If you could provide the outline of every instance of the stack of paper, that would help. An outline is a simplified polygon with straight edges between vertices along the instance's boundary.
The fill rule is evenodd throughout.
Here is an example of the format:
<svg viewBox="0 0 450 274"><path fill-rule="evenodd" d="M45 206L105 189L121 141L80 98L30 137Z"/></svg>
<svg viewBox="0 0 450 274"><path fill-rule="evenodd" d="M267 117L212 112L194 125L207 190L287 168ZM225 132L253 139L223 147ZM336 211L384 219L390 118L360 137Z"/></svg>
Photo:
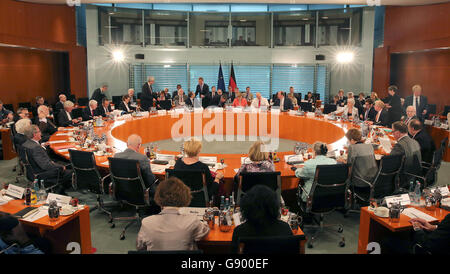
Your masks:
<svg viewBox="0 0 450 274"><path fill-rule="evenodd" d="M157 173L161 173L166 172L164 171L172 166L168 164L166 165L151 164L151 168L152 172Z"/></svg>
<svg viewBox="0 0 450 274"><path fill-rule="evenodd" d="M380 144L381 144L383 149L386 153L390 153L391 151L391 143L389 138L385 137L383 138L379 138Z"/></svg>
<svg viewBox="0 0 450 274"><path fill-rule="evenodd" d="M402 214L403 214L411 218L420 218L425 220L428 222L436 221L437 219L415 208L410 207L403 210Z"/></svg>
<svg viewBox="0 0 450 274"><path fill-rule="evenodd" d="M202 156L204 157L199 157L199 161L205 164L215 165L217 162L217 157L213 157L213 156L208 157Z"/></svg>

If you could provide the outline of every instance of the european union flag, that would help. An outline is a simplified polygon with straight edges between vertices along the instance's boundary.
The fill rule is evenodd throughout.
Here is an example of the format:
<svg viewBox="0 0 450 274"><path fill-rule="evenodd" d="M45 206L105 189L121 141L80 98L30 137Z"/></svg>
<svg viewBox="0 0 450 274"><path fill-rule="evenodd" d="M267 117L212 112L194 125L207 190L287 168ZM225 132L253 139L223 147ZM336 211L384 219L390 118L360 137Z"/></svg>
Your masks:
<svg viewBox="0 0 450 274"><path fill-rule="evenodd" d="M225 87L224 79L221 65L220 63L218 78L217 90L221 89L224 92L226 92Z"/></svg>

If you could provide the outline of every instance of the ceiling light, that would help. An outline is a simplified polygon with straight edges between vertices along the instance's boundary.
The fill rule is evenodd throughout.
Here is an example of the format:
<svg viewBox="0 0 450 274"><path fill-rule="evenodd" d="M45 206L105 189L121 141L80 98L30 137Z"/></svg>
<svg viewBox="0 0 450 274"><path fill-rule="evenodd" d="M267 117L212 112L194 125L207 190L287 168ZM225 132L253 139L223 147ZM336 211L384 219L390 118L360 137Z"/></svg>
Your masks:
<svg viewBox="0 0 450 274"><path fill-rule="evenodd" d="M349 63L353 61L354 57L354 53L350 52L341 52L336 55L336 59L338 63Z"/></svg>
<svg viewBox="0 0 450 274"><path fill-rule="evenodd" d="M122 50L115 50L114 52L113 50L112 56L114 61L117 62L123 62L125 60L125 56Z"/></svg>

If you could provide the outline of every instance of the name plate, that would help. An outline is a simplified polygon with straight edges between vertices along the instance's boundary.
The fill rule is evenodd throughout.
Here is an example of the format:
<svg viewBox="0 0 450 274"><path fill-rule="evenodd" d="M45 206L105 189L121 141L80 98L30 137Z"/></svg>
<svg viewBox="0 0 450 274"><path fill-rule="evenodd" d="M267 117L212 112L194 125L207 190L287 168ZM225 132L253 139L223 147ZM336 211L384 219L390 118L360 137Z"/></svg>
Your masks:
<svg viewBox="0 0 450 274"><path fill-rule="evenodd" d="M427 125L432 125L433 123L433 121L431 120L424 120L424 124Z"/></svg>
<svg viewBox="0 0 450 274"><path fill-rule="evenodd" d="M180 113L184 113L185 111L185 109L183 108L175 108L175 113L180 114Z"/></svg>
<svg viewBox="0 0 450 274"><path fill-rule="evenodd" d="M174 160L175 158L175 156L174 155L162 154L157 154L156 157L157 160L167 161Z"/></svg>
<svg viewBox="0 0 450 274"><path fill-rule="evenodd" d="M444 187L439 187L430 189L431 193L434 193L436 189L440 189L439 190L442 196L446 196L450 194L449 190L447 186L442 186Z"/></svg>
<svg viewBox="0 0 450 274"><path fill-rule="evenodd" d="M313 112L307 112L306 115L308 118L312 118L315 117L315 113Z"/></svg>
<svg viewBox="0 0 450 274"><path fill-rule="evenodd" d="M400 194L402 195L389 196L385 197L385 200L388 208L390 208L392 204L396 204L400 203L402 206L407 205L411 204L410 203L409 195L407 194Z"/></svg>
<svg viewBox="0 0 450 274"><path fill-rule="evenodd" d="M166 114L166 110L158 110L157 114L158 112L158 115L165 115Z"/></svg>
<svg viewBox="0 0 450 274"><path fill-rule="evenodd" d="M301 155L286 155L285 154L284 159L286 163L297 162L304 162L303 156Z"/></svg>
<svg viewBox="0 0 450 274"><path fill-rule="evenodd" d="M270 112L272 113L270 114L280 114L280 109L278 108L274 108L276 109L272 108Z"/></svg>
<svg viewBox="0 0 450 274"><path fill-rule="evenodd" d="M243 109L239 107L235 107L232 109L234 113L242 113Z"/></svg>
<svg viewBox="0 0 450 274"><path fill-rule="evenodd" d="M260 109L258 108L252 107L250 109L252 114L253 113L259 113L260 111Z"/></svg>
<svg viewBox="0 0 450 274"><path fill-rule="evenodd" d="M217 162L217 157L210 156L212 157L199 157L199 161L205 164L214 164L214 166Z"/></svg>
<svg viewBox="0 0 450 274"><path fill-rule="evenodd" d="M216 113L223 113L223 108L219 107L215 107L214 109L213 107L213 112Z"/></svg>
<svg viewBox="0 0 450 274"><path fill-rule="evenodd" d="M440 128L444 129L448 129L448 124L441 124Z"/></svg>
<svg viewBox="0 0 450 274"><path fill-rule="evenodd" d="M72 197L63 195L59 195L54 193L49 193L47 198L46 203L49 204L49 202L54 200L56 201L58 205L65 205L69 204Z"/></svg>
<svg viewBox="0 0 450 274"><path fill-rule="evenodd" d="M25 188L19 187L15 185L9 184L8 188L6 192L6 195L19 199L22 199L23 196L25 191Z"/></svg>
<svg viewBox="0 0 450 274"><path fill-rule="evenodd" d="M289 110L288 114L291 115L296 115L297 111L293 110Z"/></svg>

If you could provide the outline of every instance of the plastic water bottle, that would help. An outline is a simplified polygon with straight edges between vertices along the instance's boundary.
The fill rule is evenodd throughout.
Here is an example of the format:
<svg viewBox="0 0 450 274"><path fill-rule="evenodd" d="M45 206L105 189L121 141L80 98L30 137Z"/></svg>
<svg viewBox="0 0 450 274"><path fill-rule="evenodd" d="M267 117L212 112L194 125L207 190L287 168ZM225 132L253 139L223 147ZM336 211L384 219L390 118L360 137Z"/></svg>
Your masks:
<svg viewBox="0 0 450 274"><path fill-rule="evenodd" d="M224 210L225 204L225 200L224 196L221 196L221 198L219 210L222 211Z"/></svg>
<svg viewBox="0 0 450 274"><path fill-rule="evenodd" d="M416 205L420 205L421 194L420 183L419 181L416 181L416 185L414 191L415 201Z"/></svg>
<svg viewBox="0 0 450 274"><path fill-rule="evenodd" d="M45 202L47 198L47 193L45 189L44 182L44 180L41 180L40 183L40 187L38 193L38 197L40 202Z"/></svg>
<svg viewBox="0 0 450 274"><path fill-rule="evenodd" d="M225 201L225 210L229 210L230 205L229 198L226 198Z"/></svg>
<svg viewBox="0 0 450 274"><path fill-rule="evenodd" d="M410 203L413 204L415 203L415 195L414 190L415 192L414 185L414 181L412 180L411 179L408 193L410 199Z"/></svg>

